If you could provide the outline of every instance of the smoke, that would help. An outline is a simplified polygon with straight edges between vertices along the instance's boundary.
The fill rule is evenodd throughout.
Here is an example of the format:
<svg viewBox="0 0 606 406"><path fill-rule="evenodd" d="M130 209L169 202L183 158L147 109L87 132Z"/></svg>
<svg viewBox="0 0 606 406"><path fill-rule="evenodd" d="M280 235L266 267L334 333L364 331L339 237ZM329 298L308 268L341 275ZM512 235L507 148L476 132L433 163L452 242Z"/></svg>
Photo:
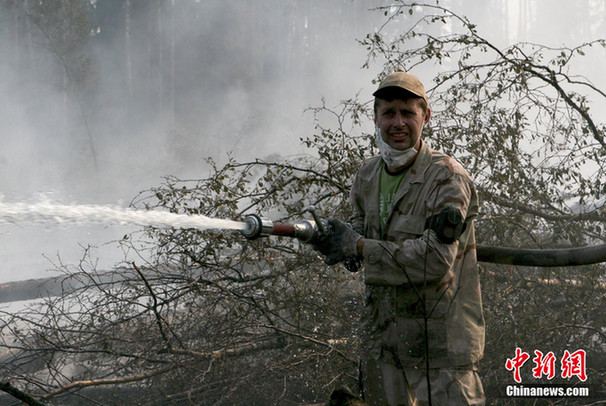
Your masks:
<svg viewBox="0 0 606 406"><path fill-rule="evenodd" d="M312 2L307 7L282 1L266 2L209 1L201 2L156 2L137 7L133 1L128 16L123 9L110 8L109 3L98 1L96 8L96 20L101 29L92 42L97 73L94 135L99 158L100 183L108 185L108 193L118 193L124 200L141 189L157 183L164 174L191 179L204 176L206 169L203 159L208 156L222 163L229 153L242 161L277 154L284 156L304 152L299 140L313 133L313 117L303 110L319 103L322 96L329 96L335 105L369 80L351 80L369 73L360 71L363 51L355 42L356 35L324 23L330 21L343 24L346 17L334 13L340 10L352 11L358 7L346 1L328 6L320 2ZM129 180L124 184L112 180Z"/></svg>
<svg viewBox="0 0 606 406"><path fill-rule="evenodd" d="M48 13L38 25L24 15L22 2L9 2L0 6L0 152L0 187L6 201L33 201L37 193L44 193L63 203L126 204L140 191L159 183L165 174L183 178L200 178L206 175L205 156L223 163L229 154L241 160L306 153L299 140L314 133L313 116L304 109L318 105L324 96L329 106L359 94L363 100L370 100L373 86L371 81L381 71L381 65L361 70L367 51L355 41L380 27L385 20L383 13L368 9L390 3L379 0L360 2L347 0L292 2L278 0L241 2L236 0L174 1L155 0L147 2L98 0L86 2L89 34L84 43L72 42L67 61L59 59L61 49L49 39L67 37ZM0 280L21 279L38 275L45 266L41 253L65 251L59 247L56 230L1 227L0 242L5 247L3 262L13 264L0 274ZM492 24L507 24L511 41L520 38L520 24L534 27L523 39L535 39L542 28L564 18L552 1L536 1L528 10L508 9L508 22L497 15L487 20L488 9L501 1L483 2L481 6L452 0L444 3L479 22L478 30L490 36ZM111 229L87 229L74 236L62 234L60 239L73 247L113 235ZM559 30L561 41L567 40L566 25L558 24ZM37 258L26 271L22 269L25 259ZM53 38L53 29L64 34ZM11 260L9 250L18 254ZM74 70L66 74L66 64Z"/></svg>
<svg viewBox="0 0 606 406"><path fill-rule="evenodd" d="M87 11L90 34L84 43L77 42L79 37L53 19L59 8L49 9L35 22L24 13L26 4L0 6L0 51L5 57L0 58L0 135L3 147L0 156L2 200L36 202L39 194L61 203L112 204L126 205L140 191L160 183L165 174L183 178L200 178L207 174L206 156L223 163L229 154L240 160L305 153L299 139L313 135L313 116L304 109L318 105L324 96L333 106L369 83L374 73L360 70L365 52L355 41L381 18L366 11L371 4L360 6L347 1L333 3L265 1L261 2L215 1L143 2L97 0ZM55 257L59 254L69 262L79 261L81 246L120 238L125 231L87 226L70 230L18 225L3 225L0 231L5 266L0 281L39 276L44 268L53 268L43 256ZM74 42L66 44L60 40L73 34ZM108 255L118 261L120 255Z"/></svg>

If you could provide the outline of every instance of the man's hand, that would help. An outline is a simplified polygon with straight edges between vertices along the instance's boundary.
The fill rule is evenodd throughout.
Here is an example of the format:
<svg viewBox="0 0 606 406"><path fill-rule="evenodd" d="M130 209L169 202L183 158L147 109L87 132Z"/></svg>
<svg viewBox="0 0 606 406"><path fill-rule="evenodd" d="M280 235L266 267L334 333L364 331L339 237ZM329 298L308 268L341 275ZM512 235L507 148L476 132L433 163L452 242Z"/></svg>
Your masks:
<svg viewBox="0 0 606 406"><path fill-rule="evenodd" d="M344 223L336 219L328 219L328 226L329 230L328 235L321 240L311 242L316 250L320 252L324 257L324 262L328 265L333 265L343 261L349 258L353 258L358 255L357 248L358 240L363 237L350 227Z"/></svg>

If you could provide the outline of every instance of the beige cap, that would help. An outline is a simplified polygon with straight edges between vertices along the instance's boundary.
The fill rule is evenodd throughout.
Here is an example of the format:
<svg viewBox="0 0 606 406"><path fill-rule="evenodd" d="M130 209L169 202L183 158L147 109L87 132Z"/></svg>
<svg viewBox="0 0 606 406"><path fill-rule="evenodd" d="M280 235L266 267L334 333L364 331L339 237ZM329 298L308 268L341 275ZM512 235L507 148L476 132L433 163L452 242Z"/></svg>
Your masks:
<svg viewBox="0 0 606 406"><path fill-rule="evenodd" d="M379 98L398 88L399 88L407 91L418 97L422 98L427 102L427 98L424 87L420 80L415 76L406 72L394 72L385 77L381 82L377 90L372 95Z"/></svg>

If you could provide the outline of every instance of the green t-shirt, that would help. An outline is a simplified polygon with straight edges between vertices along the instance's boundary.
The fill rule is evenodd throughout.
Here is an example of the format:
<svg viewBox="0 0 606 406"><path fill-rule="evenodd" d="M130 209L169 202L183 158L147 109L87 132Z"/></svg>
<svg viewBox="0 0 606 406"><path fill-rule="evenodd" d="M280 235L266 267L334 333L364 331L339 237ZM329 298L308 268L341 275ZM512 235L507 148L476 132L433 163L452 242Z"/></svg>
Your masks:
<svg viewBox="0 0 606 406"><path fill-rule="evenodd" d="M395 175L388 174L384 165L380 176L379 199L379 213L381 232L383 235L390 213L391 214L394 197L407 171L407 170Z"/></svg>

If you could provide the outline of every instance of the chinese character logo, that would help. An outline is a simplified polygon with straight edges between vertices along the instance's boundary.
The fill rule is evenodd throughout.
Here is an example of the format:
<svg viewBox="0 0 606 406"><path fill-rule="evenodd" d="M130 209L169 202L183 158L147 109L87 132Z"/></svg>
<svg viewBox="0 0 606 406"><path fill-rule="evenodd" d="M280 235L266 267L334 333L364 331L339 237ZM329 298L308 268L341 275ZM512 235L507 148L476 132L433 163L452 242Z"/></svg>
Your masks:
<svg viewBox="0 0 606 406"><path fill-rule="evenodd" d="M586 352L583 350L578 350L572 353L565 349L561 362L561 377L565 379L572 378L574 375L584 382L587 378L586 373ZM556 363L557 359L553 352L549 352L545 354L539 350L534 351L535 356L533 359L535 366L532 370L532 377L539 379L544 376L550 380L554 378L556 373ZM530 355L518 347L515 352L515 356L506 360L505 366L508 371L513 371L513 378L518 383L522 382L520 370L526 362L530 359Z"/></svg>
<svg viewBox="0 0 606 406"><path fill-rule="evenodd" d="M518 347L516 350L516 356L511 359L507 359L505 366L508 371L514 370L514 380L519 383L521 383L520 369L524 364L530 357L529 353L524 352Z"/></svg>
<svg viewBox="0 0 606 406"><path fill-rule="evenodd" d="M584 350L577 350L571 354L568 350L565 350L563 358L561 363L562 377L565 378L569 378L575 375L582 381L586 381L587 377L586 372L585 362L586 354Z"/></svg>
<svg viewBox="0 0 606 406"><path fill-rule="evenodd" d="M555 364L556 358L553 352L550 352L544 356L542 352L538 350L534 351L536 357L533 360L536 366L533 370L533 377L537 378L541 378L543 374L547 376L547 379L551 380L555 375Z"/></svg>

